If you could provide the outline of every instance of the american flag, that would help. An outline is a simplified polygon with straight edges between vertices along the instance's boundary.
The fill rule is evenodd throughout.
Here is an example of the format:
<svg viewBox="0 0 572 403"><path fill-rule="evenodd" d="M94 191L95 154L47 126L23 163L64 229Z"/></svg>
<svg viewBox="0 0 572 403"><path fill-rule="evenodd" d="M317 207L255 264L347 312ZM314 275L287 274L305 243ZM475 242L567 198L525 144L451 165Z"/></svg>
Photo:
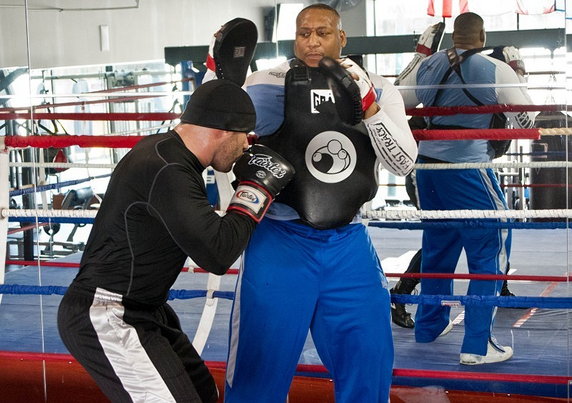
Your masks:
<svg viewBox="0 0 572 403"><path fill-rule="evenodd" d="M427 14L431 16L449 18L470 11L468 7L468 0L429 0Z"/></svg>
<svg viewBox="0 0 572 403"><path fill-rule="evenodd" d="M471 11L481 15L498 15L513 12L521 14L545 14L555 11L555 0L428 0L427 14L431 16L447 18L455 17L463 13Z"/></svg>

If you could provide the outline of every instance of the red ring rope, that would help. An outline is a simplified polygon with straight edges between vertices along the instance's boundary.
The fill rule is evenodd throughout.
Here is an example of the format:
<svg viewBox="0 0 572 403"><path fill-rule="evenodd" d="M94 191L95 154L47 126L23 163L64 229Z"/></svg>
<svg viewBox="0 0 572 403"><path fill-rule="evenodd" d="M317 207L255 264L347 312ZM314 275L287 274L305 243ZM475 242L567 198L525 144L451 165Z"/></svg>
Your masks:
<svg viewBox="0 0 572 403"><path fill-rule="evenodd" d="M38 227L43 227L51 225L48 223L38 223L38 225L34 224L30 224L22 227L9 229L7 233L9 235L16 233L33 229L35 229Z"/></svg>
<svg viewBox="0 0 572 403"><path fill-rule="evenodd" d="M94 121L166 121L178 119L181 114L173 113L152 112L142 113L58 113L45 113L16 112L12 113L0 113L0 119L3 120L20 119L49 120L71 120Z"/></svg>
<svg viewBox="0 0 572 403"><path fill-rule="evenodd" d="M31 146L37 148L48 148L52 147L59 148L72 146L89 147L124 148L130 148L146 136L101 136L79 135L55 136L45 135L47 136L7 136L3 138L6 147L17 147L22 148Z"/></svg>
<svg viewBox="0 0 572 403"><path fill-rule="evenodd" d="M385 273L386 277L415 278L431 278L487 280L503 280L526 281L553 282L563 282L572 281L572 276L544 276L522 275L502 275L484 274L428 273ZM41 261L40 266L63 267L75 268L79 267L79 263L48 261ZM36 266L39 261L14 260L6 260L6 265ZM192 271L197 273L207 273L207 271L201 268L193 268ZM238 274L238 269L230 269L226 272L229 274ZM185 267L181 269L184 273L192 270L189 267Z"/></svg>
<svg viewBox="0 0 572 403"><path fill-rule="evenodd" d="M6 147L26 147L47 148L52 147L59 148L72 146L89 147L126 148L130 148L145 136L116 136L112 135L106 136L84 135L49 136L36 136L8 136L2 137ZM471 130L414 130L413 133L416 140L448 140L471 139L513 139L517 138L536 139L540 139L540 134L539 129L475 129ZM144 114L131 114L134 115L146 115Z"/></svg>
<svg viewBox="0 0 572 403"><path fill-rule="evenodd" d="M464 372L409 369L393 369L393 375L399 377L436 378L471 380L482 381L518 382L529 383L552 384L568 384L572 379L572 377L564 376L558 376L526 374L511 374L476 372ZM12 359L41 361L52 362L70 362L75 361L75 358L69 354L24 352L14 351L0 351L0 357ZM327 369L322 365L299 364L295 370L299 372L318 373L328 373ZM226 369L226 363L219 361L204 361L209 368L218 369Z"/></svg>
<svg viewBox="0 0 572 403"><path fill-rule="evenodd" d="M514 374L489 373L473 372L436 371L432 370L399 369L394 369L393 376L408 377L431 378L462 379L463 380L490 381L513 382L552 384L568 384L572 377L560 376L536 375Z"/></svg>
<svg viewBox="0 0 572 403"><path fill-rule="evenodd" d="M3 120L14 119L42 119L51 120L55 119L66 120L173 120L180 116L174 113L156 113L152 112L146 113L37 113L23 112L19 113L15 112L5 113L0 113ZM477 114L507 112L536 111L559 111L566 110L566 105L486 105L482 106L431 107L406 109L406 114L414 116L427 116L465 114ZM77 103L81 105L82 101Z"/></svg>
<svg viewBox="0 0 572 403"><path fill-rule="evenodd" d="M53 267L79 268L80 264L79 263L71 262L44 261L40 261L40 266ZM36 266L38 265L38 261L16 260L6 260L6 265ZM187 272L191 271L195 273L207 273L209 272L201 268L194 268L184 267L180 270L183 272ZM227 272L227 274L238 274L239 270L231 268ZM48 225L47 223L44 225Z"/></svg>

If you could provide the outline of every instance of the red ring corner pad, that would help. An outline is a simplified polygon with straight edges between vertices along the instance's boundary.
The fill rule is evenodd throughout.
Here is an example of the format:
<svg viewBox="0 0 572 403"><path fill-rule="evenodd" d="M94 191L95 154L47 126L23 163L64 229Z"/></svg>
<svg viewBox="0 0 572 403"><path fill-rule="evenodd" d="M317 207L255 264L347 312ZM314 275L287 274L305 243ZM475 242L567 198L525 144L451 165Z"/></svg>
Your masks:
<svg viewBox="0 0 572 403"><path fill-rule="evenodd" d="M108 401L88 374L72 356L65 354L51 354L10 351L0 351L0 386L1 400L13 403L53 402L62 403L72 402L97 403ZM445 390L439 388L391 386L391 403L404 403L410 401L448 401L454 403L490 403L491 398L498 402L566 402L566 399L523 395ZM307 376L295 376L289 395L289 403L334 403L333 383L330 379ZM219 403L223 402L225 362L206 362L221 392ZM48 395L44 397L44 389ZM45 372L45 386L44 383L44 368Z"/></svg>

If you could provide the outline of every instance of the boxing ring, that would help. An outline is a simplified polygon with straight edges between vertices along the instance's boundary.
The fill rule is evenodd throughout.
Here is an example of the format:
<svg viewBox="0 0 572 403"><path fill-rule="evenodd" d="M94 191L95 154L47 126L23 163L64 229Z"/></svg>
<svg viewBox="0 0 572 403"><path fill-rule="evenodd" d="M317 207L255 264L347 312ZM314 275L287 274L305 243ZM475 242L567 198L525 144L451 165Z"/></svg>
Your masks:
<svg viewBox="0 0 572 403"><path fill-rule="evenodd" d="M415 343L412 330L393 326L395 358L391 401L477 402L493 399L519 401L569 401L572 392L571 311L569 223L572 213L569 209L474 211L364 211L364 218L389 280L396 281L406 268L412 253L421 246L421 229L428 225L474 225L473 218L508 218L510 222L482 224L514 229L511 258L512 273L505 276L469 275L462 258L455 274L446 276L456 278L454 296L391 295L394 302L407 303L411 313L419 303L450 305L454 327L450 333L430 344ZM49 260L5 260L0 267L0 399L12 402L29 401L73 401L98 402L106 400L92 380L67 352L57 333L56 313L61 297L77 272L81 251ZM223 390L229 319L238 263L223 277L209 275L189 261L170 292L171 303L179 316L183 327L212 371L220 390ZM458 355L463 336L463 307L469 304L487 304L499 307L494 326L496 338L515 348L514 357L505 362L468 368L459 364ZM0 169L6 173L11 166L62 169L87 165L112 170L114 164L16 163L8 161L8 150L25 147L40 148L87 147L130 148L143 137L138 135L120 136L69 135L65 136L0 136ZM8 209L10 194L7 178L4 174L0 181L0 250L5 256L8 232L17 233L14 223L23 223L36 229L57 223L90 224L97 210ZM312 342L308 337L289 396L289 402L333 402L333 388L327 372L320 362ZM179 115L171 113L68 114L1 111L5 119L114 119L174 121ZM483 130L455 131L455 138L506 139L538 139L543 136L572 134L569 129ZM483 164L431 164L430 169L451 169L488 167L516 169L572 168L572 163L566 161L520 162L509 161ZM468 279L508 279L516 297L490 297L466 296ZM407 113L478 113L509 110L563 110L563 105L537 106L505 106L499 105L439 111L427 108ZM452 139L450 131L421 130L413 132L417 139ZM217 182L222 208L230 192L226 176L218 175ZM449 223L427 222L423 219L462 218L463 222ZM30 192L46 192L50 187L33 186ZM418 163L416 169L428 169ZM56 188L73 185L61 183Z"/></svg>

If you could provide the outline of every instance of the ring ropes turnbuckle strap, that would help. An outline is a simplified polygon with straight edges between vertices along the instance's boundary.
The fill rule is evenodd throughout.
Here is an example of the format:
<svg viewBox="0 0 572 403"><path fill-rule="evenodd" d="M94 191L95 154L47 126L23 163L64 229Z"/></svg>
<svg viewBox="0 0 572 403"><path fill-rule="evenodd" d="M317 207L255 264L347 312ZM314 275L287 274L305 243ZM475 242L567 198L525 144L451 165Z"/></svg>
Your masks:
<svg viewBox="0 0 572 403"><path fill-rule="evenodd" d="M213 324L219 300L215 295L219 291L222 277L209 272L207 283L207 293L205 303L192 344L199 355L201 354L205 346ZM231 199L233 193L229 175L215 170L215 180L219 196L219 209L225 211Z"/></svg>

